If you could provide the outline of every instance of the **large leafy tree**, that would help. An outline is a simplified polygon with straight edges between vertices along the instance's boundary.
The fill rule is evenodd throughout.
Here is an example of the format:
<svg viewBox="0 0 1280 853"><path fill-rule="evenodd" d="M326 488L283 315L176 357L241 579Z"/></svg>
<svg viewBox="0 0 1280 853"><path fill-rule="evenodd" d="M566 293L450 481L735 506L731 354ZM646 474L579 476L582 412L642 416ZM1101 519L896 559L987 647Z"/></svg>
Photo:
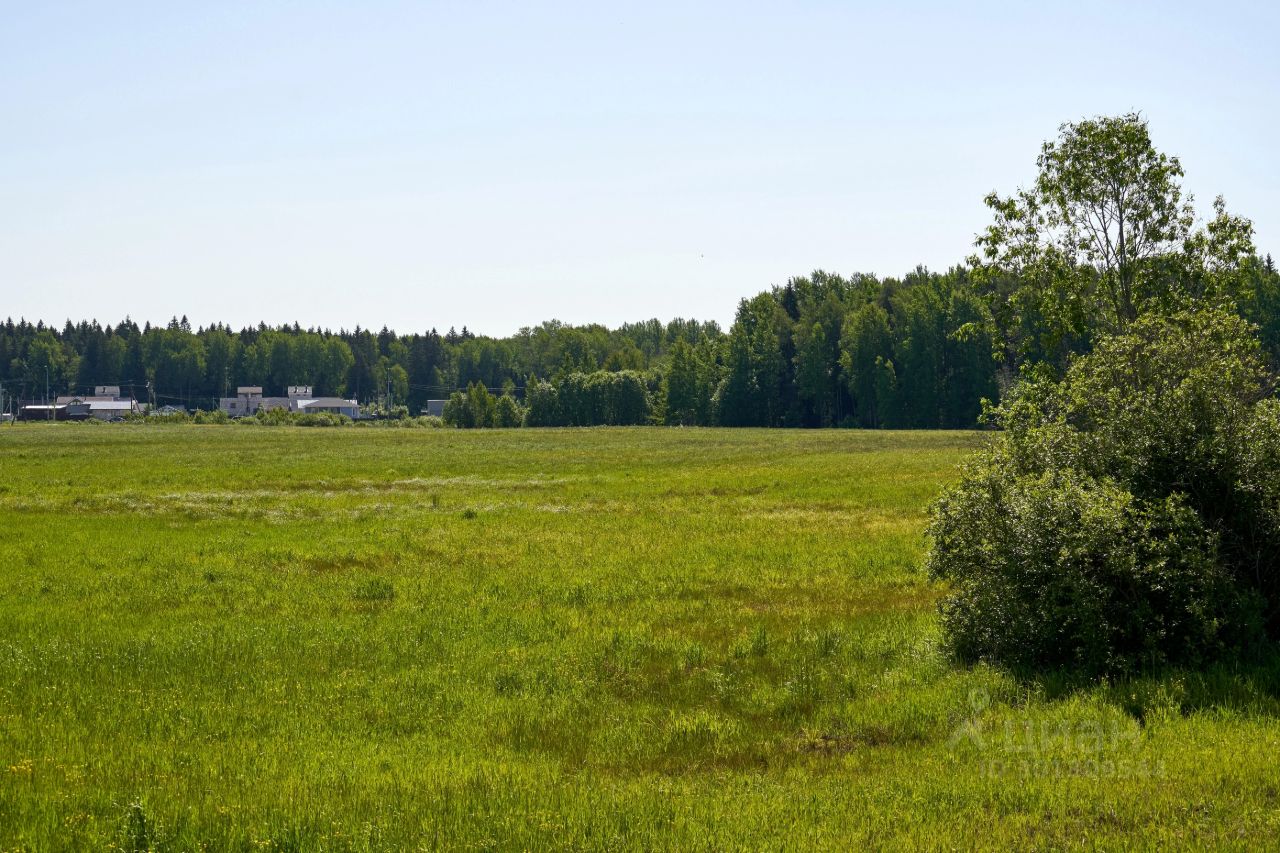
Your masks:
<svg viewBox="0 0 1280 853"><path fill-rule="evenodd" d="M1229 297L1239 261L1253 254L1249 221L1229 215L1219 198L1212 222L1197 231L1192 200L1182 189L1183 170L1179 160L1154 148L1146 121L1137 114L1089 119L1062 125L1057 139L1045 143L1037 160L1038 174L1032 186L1006 198L992 192L985 201L993 213L993 223L977 239L979 253L971 259L996 307L997 319L1006 331L1030 328L1032 334L1012 342L1024 357L1034 352L1059 352L1063 342L1088 341L1098 333L1120 332L1150 307L1168 310L1192 298Z"/></svg>
<svg viewBox="0 0 1280 853"><path fill-rule="evenodd" d="M726 340L723 376L716 392L717 417L720 424L730 426L775 426L780 424L785 409L780 392L786 368L782 345L782 332L789 328L790 319L783 308L770 293L763 293L752 299L740 302L735 322Z"/></svg>
<svg viewBox="0 0 1280 853"><path fill-rule="evenodd" d="M665 419L668 424L683 425L693 425L698 423L700 387L695 350L685 340L678 340L672 348L669 367L666 374L665 395Z"/></svg>
<svg viewBox="0 0 1280 853"><path fill-rule="evenodd" d="M69 345L65 345L57 339L52 330L42 328L29 344L25 359L16 361L14 371L25 383L27 388L34 390L42 397L47 386L51 395L66 389L76 373L77 357Z"/></svg>
<svg viewBox="0 0 1280 853"><path fill-rule="evenodd" d="M878 398L884 361L893 359L892 336L888 314L883 307L873 303L867 303L849 313L843 324L841 347L841 367L853 400L855 421L862 427L880 427L889 426L881 420L881 403Z"/></svg>
<svg viewBox="0 0 1280 853"><path fill-rule="evenodd" d="M798 420L802 426L832 426L839 420L841 395L840 380L840 341L845 310L842 302L835 294L828 292L820 302L807 304L795 326L794 381L799 411Z"/></svg>

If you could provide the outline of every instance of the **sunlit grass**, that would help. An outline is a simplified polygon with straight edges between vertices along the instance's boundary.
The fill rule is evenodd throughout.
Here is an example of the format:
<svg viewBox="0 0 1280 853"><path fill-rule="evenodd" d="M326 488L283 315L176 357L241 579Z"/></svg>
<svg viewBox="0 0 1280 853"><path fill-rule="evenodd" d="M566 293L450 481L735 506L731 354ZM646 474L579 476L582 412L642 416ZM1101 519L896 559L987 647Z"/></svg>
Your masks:
<svg viewBox="0 0 1280 853"><path fill-rule="evenodd" d="M1019 683L999 672L956 668L939 653L934 588L917 570L927 504L981 434L722 431L663 429L480 432L55 425L0 430L0 848L116 847L337 849L614 847L651 848L1126 846L1267 846L1280 830L1280 728L1273 670L1167 675L1120 684Z"/></svg>

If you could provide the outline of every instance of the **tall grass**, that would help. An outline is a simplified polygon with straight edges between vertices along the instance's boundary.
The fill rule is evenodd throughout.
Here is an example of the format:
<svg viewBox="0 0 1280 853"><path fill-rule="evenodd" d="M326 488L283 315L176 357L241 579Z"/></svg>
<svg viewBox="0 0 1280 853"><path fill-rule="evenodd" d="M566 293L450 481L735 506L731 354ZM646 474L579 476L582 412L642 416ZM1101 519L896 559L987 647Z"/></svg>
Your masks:
<svg viewBox="0 0 1280 853"><path fill-rule="evenodd" d="M957 669L937 651L936 590L918 572L926 505L980 435L641 429L466 432L174 427L93 429L53 424L0 430L0 849L125 849L686 848L1264 845L1280 832L1276 675L1268 671L1161 674L1122 684L1020 683L990 669Z"/></svg>

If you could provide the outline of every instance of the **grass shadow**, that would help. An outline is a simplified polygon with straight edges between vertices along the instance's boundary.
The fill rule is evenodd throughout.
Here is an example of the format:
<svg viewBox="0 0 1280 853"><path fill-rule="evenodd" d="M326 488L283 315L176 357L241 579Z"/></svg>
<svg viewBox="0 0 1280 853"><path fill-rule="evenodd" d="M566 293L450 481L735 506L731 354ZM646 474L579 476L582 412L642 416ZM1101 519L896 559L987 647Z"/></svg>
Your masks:
<svg viewBox="0 0 1280 853"><path fill-rule="evenodd" d="M1182 716L1204 712L1217 712L1231 716L1280 718L1280 645L1273 645L1247 657L1211 664L1202 668L1168 667L1100 679L1066 671L1060 671L1018 674L1018 681L1051 702L1087 692L1115 704L1144 726L1152 714L1172 712Z"/></svg>

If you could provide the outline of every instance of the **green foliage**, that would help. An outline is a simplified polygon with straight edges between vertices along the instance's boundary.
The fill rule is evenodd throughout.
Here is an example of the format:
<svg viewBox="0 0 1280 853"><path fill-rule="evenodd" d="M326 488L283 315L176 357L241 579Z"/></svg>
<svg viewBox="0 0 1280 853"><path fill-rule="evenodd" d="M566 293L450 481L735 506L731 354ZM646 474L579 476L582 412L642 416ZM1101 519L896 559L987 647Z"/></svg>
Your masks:
<svg viewBox="0 0 1280 853"><path fill-rule="evenodd" d="M1098 674L1169 663L1200 665L1249 638L1258 623L1251 601L1242 599L1220 561L1217 541L1180 494L1145 504L1113 482L1082 479L1074 472L1030 475L1007 480L992 470L984 478L972 473L944 501L930 562L930 571L953 582L952 594L943 607L943 623L954 651L964 660L988 660L1024 671L1041 668L1063 668Z"/></svg>
<svg viewBox="0 0 1280 853"><path fill-rule="evenodd" d="M729 426L781 426L786 412L786 402L781 395L789 368L782 347L783 331L789 331L791 320L775 294L761 294L754 298L740 302L735 323L729 334L722 375L713 403L718 424Z"/></svg>
<svg viewBox="0 0 1280 853"><path fill-rule="evenodd" d="M611 372L598 371L589 374L570 373L553 382L532 380L526 390L527 414L523 420L527 426L555 426L640 425L648 422L652 412L651 394L644 375L631 371Z"/></svg>
<svg viewBox="0 0 1280 853"><path fill-rule="evenodd" d="M395 430L438 429L446 426L440 417L428 416L413 417L388 419L363 419L352 422L353 426L363 429L391 429Z"/></svg>
<svg viewBox="0 0 1280 853"><path fill-rule="evenodd" d="M954 584L944 608L944 625L953 648L965 659L994 661L1020 667L1068 667L1096 675L1167 663L1195 665L1255 645L1264 631L1280 640L1280 525L1280 404L1269 397L1274 386L1248 323L1230 312L1201 310L1139 317L1124 334L1103 338L1093 353L1074 360L1060 382L1030 376L994 414L1005 430L999 441L967 466L960 483L939 500L931 530L930 575Z"/></svg>
<svg viewBox="0 0 1280 853"><path fill-rule="evenodd" d="M224 425L230 423L230 419L226 412L219 410L210 411L198 410L193 417L193 422L199 424L215 424Z"/></svg>
<svg viewBox="0 0 1280 853"><path fill-rule="evenodd" d="M442 418L445 425L458 428L474 428L473 410L468 404L467 394L460 391L454 391L450 396L444 408Z"/></svg>
<svg viewBox="0 0 1280 853"><path fill-rule="evenodd" d="M486 387L478 383L472 383L465 392L454 392L445 406L442 422L446 425L461 428L517 427L521 425L524 415L519 403L515 400L509 387L500 397L495 398Z"/></svg>
<svg viewBox="0 0 1280 853"><path fill-rule="evenodd" d="M314 413L293 412L281 407L268 410L261 410L253 416L239 419L235 422L242 425L254 425L275 427L286 426L317 427L334 427L351 425L352 420L345 415L324 412Z"/></svg>
<svg viewBox="0 0 1280 853"><path fill-rule="evenodd" d="M553 384L547 381L531 378L526 390L525 401L526 405L524 425L534 427L558 425L560 420L558 390Z"/></svg>
<svg viewBox="0 0 1280 853"><path fill-rule="evenodd" d="M1005 199L994 193L986 198L995 220L978 238L979 255L970 258L1008 347L1019 358L1051 357L1060 365L1066 352L1077 350L1098 335L1122 330L1145 311L1170 311L1191 298L1214 302L1237 299L1241 294L1239 270L1243 261L1254 254L1251 223L1227 213L1220 197L1215 203L1215 218L1202 229L1194 230L1194 210L1181 189L1183 170L1179 160L1155 149L1145 120L1135 113L1062 124L1059 139L1043 144L1034 185Z"/></svg>
<svg viewBox="0 0 1280 853"><path fill-rule="evenodd" d="M886 385L880 377L883 364L892 359L892 337L888 312L876 303L867 303L850 312L844 323L840 364L847 382L854 409L854 416L859 426L871 428L897 425L882 417L889 399L895 392L891 385Z"/></svg>
<svg viewBox="0 0 1280 853"><path fill-rule="evenodd" d="M705 411L702 402L705 398L701 385L696 352L685 340L678 340L672 348L669 367L665 375L665 401L664 411L666 423L676 425L693 425L704 423Z"/></svg>
<svg viewBox="0 0 1280 853"><path fill-rule="evenodd" d="M520 405L511 393L505 393L496 401L495 426L503 428L514 428L522 425L524 415Z"/></svg>
<svg viewBox="0 0 1280 853"><path fill-rule="evenodd" d="M480 428L491 428L497 426L497 409L496 400L486 387L478 383L473 383L467 387L466 402L469 413L468 420L470 426Z"/></svg>
<svg viewBox="0 0 1280 853"><path fill-rule="evenodd" d="M366 414L379 419L386 420L406 420L411 417L409 409L406 405L400 404L389 405L374 403L363 408Z"/></svg>
<svg viewBox="0 0 1280 853"><path fill-rule="evenodd" d="M188 424L194 422L194 418L188 413L181 411L174 412L149 412L144 414L134 413L129 413L124 416L123 420L128 423L135 424Z"/></svg>

